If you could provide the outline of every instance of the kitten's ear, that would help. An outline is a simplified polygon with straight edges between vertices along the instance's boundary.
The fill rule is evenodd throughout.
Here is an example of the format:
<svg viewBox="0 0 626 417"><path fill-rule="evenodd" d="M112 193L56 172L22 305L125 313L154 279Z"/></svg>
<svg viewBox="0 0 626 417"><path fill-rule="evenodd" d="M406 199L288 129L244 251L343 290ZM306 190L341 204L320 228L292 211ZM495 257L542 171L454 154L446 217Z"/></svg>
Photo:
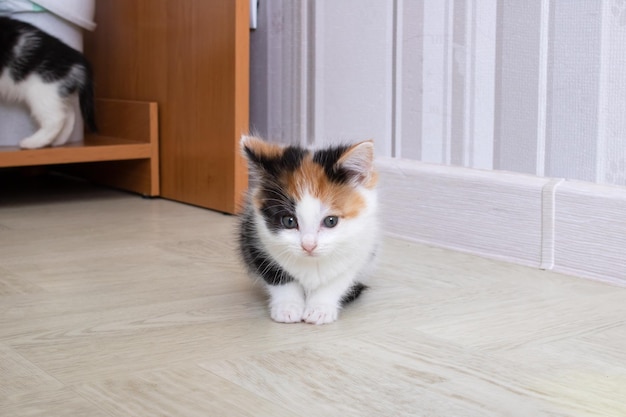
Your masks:
<svg viewBox="0 0 626 417"><path fill-rule="evenodd" d="M252 174L252 178L263 178L268 175L271 176L274 171L273 167L276 161L281 155L283 151L280 145L265 142L264 140L257 136L242 136L240 142L241 150L248 161L248 168Z"/></svg>
<svg viewBox="0 0 626 417"><path fill-rule="evenodd" d="M372 140L368 140L356 144L347 149L338 161L337 165L347 171L351 177L356 179L357 183L367 186L373 186L376 178L376 174L374 168L374 144Z"/></svg>
<svg viewBox="0 0 626 417"><path fill-rule="evenodd" d="M280 156L282 149L279 145L271 144L256 136L242 135L240 142L240 146L243 153L250 162L259 163L257 162L263 159L271 159Z"/></svg>

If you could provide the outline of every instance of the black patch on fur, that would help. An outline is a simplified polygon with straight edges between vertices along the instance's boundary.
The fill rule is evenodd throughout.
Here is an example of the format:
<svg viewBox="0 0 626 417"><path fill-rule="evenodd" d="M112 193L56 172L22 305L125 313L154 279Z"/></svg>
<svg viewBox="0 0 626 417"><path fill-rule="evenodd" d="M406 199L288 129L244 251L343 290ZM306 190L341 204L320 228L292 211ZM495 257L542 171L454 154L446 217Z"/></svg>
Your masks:
<svg viewBox="0 0 626 417"><path fill-rule="evenodd" d="M244 148L249 160L257 166L264 173L275 179L282 173L289 173L295 171L301 164L303 159L309 152L301 147L290 146L285 148L280 156L274 157L270 157L263 155L258 155L246 146Z"/></svg>
<svg viewBox="0 0 626 417"><path fill-rule="evenodd" d="M48 83L61 81L59 92L59 97L66 97L78 91L81 111L86 124L92 132L97 130L94 115L92 72L90 64L80 52L72 48L57 38L52 36L30 24L6 17L0 17L0 73L7 67L9 75L16 84L23 81L32 73L38 74L44 82ZM21 42L19 56L15 56L15 47Z"/></svg>
<svg viewBox="0 0 626 417"><path fill-rule="evenodd" d="M283 190L283 186L280 181L282 175L288 175L294 172L301 164L308 151L302 148L293 146L289 146L284 149L281 155L275 157L271 157L255 154L251 148L243 147L250 161L259 169L261 176L257 193L257 197L261 202L260 210L270 231L276 232L284 228L281 219L285 216L295 216L295 202L292 197L286 194Z"/></svg>
<svg viewBox="0 0 626 417"><path fill-rule="evenodd" d="M367 286L359 282L357 282L344 294L340 302L343 307L356 299L360 296L362 292L368 288Z"/></svg>
<svg viewBox="0 0 626 417"><path fill-rule="evenodd" d="M313 156L313 162L314 162L322 166L327 177L333 182L341 184L344 184L350 181L351 177L351 173L337 164L338 161L349 148L346 146L335 146L325 149L316 151Z"/></svg>
<svg viewBox="0 0 626 417"><path fill-rule="evenodd" d="M272 184L267 184L261 185L258 195L262 202L260 210L266 222L268 229L272 232L277 232L284 228L282 221L283 216L295 216L295 202L292 198L285 194L279 185L271 183Z"/></svg>
<svg viewBox="0 0 626 417"><path fill-rule="evenodd" d="M246 266L250 272L261 277L268 285L282 285L294 280L292 276L285 271L262 249L257 237L258 233L255 226L251 207L243 215L240 227L239 244L240 252Z"/></svg>

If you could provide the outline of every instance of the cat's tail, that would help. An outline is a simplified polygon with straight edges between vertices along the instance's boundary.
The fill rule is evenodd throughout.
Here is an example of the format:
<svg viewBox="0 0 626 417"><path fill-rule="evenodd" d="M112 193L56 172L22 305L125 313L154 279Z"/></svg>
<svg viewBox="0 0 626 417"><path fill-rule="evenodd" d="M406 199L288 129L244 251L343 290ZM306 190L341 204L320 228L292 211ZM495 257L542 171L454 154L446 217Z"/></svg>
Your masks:
<svg viewBox="0 0 626 417"><path fill-rule="evenodd" d="M79 87L79 98L81 113L85 123L91 132L97 132L97 127L95 119L94 89L93 83L92 72L90 65L85 61L86 76L84 82Z"/></svg>

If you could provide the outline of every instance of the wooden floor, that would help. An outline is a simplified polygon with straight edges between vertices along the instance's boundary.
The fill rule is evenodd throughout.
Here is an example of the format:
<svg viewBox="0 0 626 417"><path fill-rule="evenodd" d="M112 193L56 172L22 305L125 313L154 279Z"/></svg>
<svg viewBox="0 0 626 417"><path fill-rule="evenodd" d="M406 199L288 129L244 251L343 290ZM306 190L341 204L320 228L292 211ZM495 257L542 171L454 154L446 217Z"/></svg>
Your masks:
<svg viewBox="0 0 626 417"><path fill-rule="evenodd" d="M390 239L384 241L379 267L365 296L342 312L339 322L323 326L274 324L269 318L263 293L244 274L234 253L234 217L159 199L151 200L120 192L46 178L19 183L14 175L0 177L0 416L124 416L483 416L626 416L626 289Z"/></svg>

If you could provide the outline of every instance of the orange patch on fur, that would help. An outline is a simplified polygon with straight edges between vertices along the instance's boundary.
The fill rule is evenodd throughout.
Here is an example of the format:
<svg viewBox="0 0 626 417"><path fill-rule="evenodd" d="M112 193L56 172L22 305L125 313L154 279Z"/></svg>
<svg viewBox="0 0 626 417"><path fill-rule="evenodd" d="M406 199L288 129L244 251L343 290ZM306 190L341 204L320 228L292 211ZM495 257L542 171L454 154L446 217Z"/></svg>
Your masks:
<svg viewBox="0 0 626 417"><path fill-rule="evenodd" d="M330 194L330 200L321 200L324 201L329 201L332 212L342 218L353 218L358 216L365 208L365 199L353 188L343 186L345 187L335 187L338 188L335 193Z"/></svg>
<svg viewBox="0 0 626 417"><path fill-rule="evenodd" d="M330 208L331 213L340 217L347 218L352 218L358 216L361 211L365 208L365 201L352 185L348 184L338 184L331 182L325 174L323 167L312 161L312 156L307 156L299 167L292 173L283 178L288 193L293 196L297 202L308 192Z"/></svg>

